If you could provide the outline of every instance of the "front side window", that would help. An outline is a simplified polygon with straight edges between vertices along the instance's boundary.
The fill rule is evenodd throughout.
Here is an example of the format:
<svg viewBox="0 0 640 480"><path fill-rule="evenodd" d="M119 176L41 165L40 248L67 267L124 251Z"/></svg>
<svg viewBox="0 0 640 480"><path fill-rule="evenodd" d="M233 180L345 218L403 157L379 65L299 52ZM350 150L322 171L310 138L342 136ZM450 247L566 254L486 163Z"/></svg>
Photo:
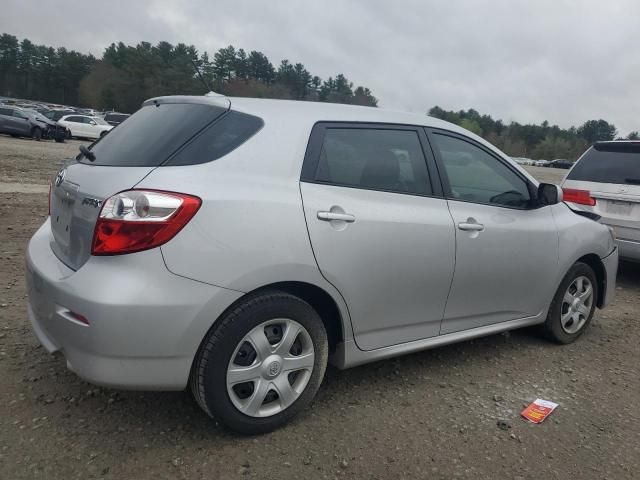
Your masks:
<svg viewBox="0 0 640 480"><path fill-rule="evenodd" d="M27 119L28 117L22 112L18 110L14 110L13 112L13 116L19 118L23 119Z"/></svg>
<svg viewBox="0 0 640 480"><path fill-rule="evenodd" d="M469 142L453 137L441 134L433 134L434 145L439 151L449 184L449 198L477 203L488 204L516 208L528 208L531 204L531 199L527 183L513 171L492 155Z"/></svg>
<svg viewBox="0 0 640 480"><path fill-rule="evenodd" d="M326 128L315 179L320 182L344 186L411 194L431 194L431 188L426 163L417 132L412 130L361 128Z"/></svg>

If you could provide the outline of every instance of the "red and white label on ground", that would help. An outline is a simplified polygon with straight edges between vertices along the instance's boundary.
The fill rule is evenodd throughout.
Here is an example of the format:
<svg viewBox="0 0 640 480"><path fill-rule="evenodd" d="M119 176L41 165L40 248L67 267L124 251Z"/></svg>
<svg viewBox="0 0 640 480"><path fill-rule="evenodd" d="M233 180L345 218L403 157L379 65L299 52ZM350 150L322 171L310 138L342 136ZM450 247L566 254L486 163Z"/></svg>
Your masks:
<svg viewBox="0 0 640 480"><path fill-rule="evenodd" d="M529 405L521 412L521 416L533 423L539 424L545 420L558 406L558 404L553 402L541 399L537 399Z"/></svg>

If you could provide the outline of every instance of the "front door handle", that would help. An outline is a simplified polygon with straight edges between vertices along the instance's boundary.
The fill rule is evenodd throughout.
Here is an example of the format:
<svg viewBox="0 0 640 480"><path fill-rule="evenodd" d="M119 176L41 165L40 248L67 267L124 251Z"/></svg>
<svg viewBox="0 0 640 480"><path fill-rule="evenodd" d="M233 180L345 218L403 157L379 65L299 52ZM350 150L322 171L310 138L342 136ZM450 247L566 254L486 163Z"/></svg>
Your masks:
<svg viewBox="0 0 640 480"><path fill-rule="evenodd" d="M468 221L472 219L470 219L466 222L462 222L458 223L458 228L463 231L465 231L480 232L484 230L484 225L476 222L474 222Z"/></svg>
<svg viewBox="0 0 640 480"><path fill-rule="evenodd" d="M355 222L355 216L350 214L327 211L317 211L317 219L324 221L343 221L349 223Z"/></svg>

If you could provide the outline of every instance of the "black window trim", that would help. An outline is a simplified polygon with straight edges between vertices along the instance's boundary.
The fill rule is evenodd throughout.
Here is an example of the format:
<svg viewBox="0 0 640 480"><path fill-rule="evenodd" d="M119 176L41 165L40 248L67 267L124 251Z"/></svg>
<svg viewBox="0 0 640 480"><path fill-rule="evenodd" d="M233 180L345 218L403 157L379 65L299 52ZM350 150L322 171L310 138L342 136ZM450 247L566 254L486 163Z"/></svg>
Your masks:
<svg viewBox="0 0 640 480"><path fill-rule="evenodd" d="M190 137L187 141L168 156L158 167L173 166L187 166L200 165L218 160L224 157L218 157L201 163L185 165L171 165L170 162L189 146L208 131L208 129L213 127L220 123L233 112L243 115L246 115L257 118L260 122L260 126L253 134L246 138L237 146L233 149L235 150L240 147L260 132L264 127L265 123L263 118L256 115L238 111L229 108L212 121L207 124Z"/></svg>
<svg viewBox="0 0 640 480"><path fill-rule="evenodd" d="M402 124L379 122L339 121L319 121L313 125L305 153L300 179L301 182L361 190L373 191L430 198L444 199L444 196L435 161L423 125ZM429 180L430 193L401 192L396 190L383 189L337 183L318 180L316 176L325 134L327 129L392 130L411 131L416 133L426 164Z"/></svg>
<svg viewBox="0 0 640 480"><path fill-rule="evenodd" d="M506 160L485 146L469 137L459 133L440 128L424 127L425 133L430 144L433 156L437 167L445 198L449 201L463 202L521 211L533 210L543 207L537 200L537 187L525 176ZM468 143L480 149L498 161L519 178L525 182L530 196L530 205L527 207L515 207L484 202L473 201L452 197L451 193L451 189L446 171L439 150L435 147L435 143L433 139L433 135L442 135L451 137Z"/></svg>

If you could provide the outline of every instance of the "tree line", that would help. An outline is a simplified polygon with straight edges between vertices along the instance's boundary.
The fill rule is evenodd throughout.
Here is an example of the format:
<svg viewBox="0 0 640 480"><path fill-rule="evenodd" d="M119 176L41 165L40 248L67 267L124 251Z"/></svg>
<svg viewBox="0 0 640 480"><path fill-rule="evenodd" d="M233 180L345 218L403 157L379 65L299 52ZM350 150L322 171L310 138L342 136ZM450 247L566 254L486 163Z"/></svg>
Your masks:
<svg viewBox="0 0 640 480"><path fill-rule="evenodd" d="M206 90L194 67L198 67L206 83L216 91L227 95L301 100L377 106L377 100L369 88L362 86L355 87L342 72L324 80L313 74L302 64L283 60L276 67L263 52L253 50L247 53L244 49L231 46L219 49L212 57L205 51L201 55L194 46L181 43L175 45L162 41L155 45L144 41L132 46L119 42L107 47L100 58L67 49L34 44L28 39L21 40L7 33L0 35L0 95L28 99L130 113L136 110L145 99L156 96L176 94L203 94Z"/></svg>
<svg viewBox="0 0 640 480"><path fill-rule="evenodd" d="M515 157L525 157L533 159L546 159L550 160L559 158L575 160L594 142L621 139L615 126L603 119L595 120L589 120L580 126L564 129L545 121L540 124L521 124L517 122L506 124L501 120L495 120L489 115L482 115L474 109L455 111L448 111L435 106L429 110L428 115L456 124L473 132L482 137L509 155ZM633 131L625 139L636 140L640 139L639 132Z"/></svg>

